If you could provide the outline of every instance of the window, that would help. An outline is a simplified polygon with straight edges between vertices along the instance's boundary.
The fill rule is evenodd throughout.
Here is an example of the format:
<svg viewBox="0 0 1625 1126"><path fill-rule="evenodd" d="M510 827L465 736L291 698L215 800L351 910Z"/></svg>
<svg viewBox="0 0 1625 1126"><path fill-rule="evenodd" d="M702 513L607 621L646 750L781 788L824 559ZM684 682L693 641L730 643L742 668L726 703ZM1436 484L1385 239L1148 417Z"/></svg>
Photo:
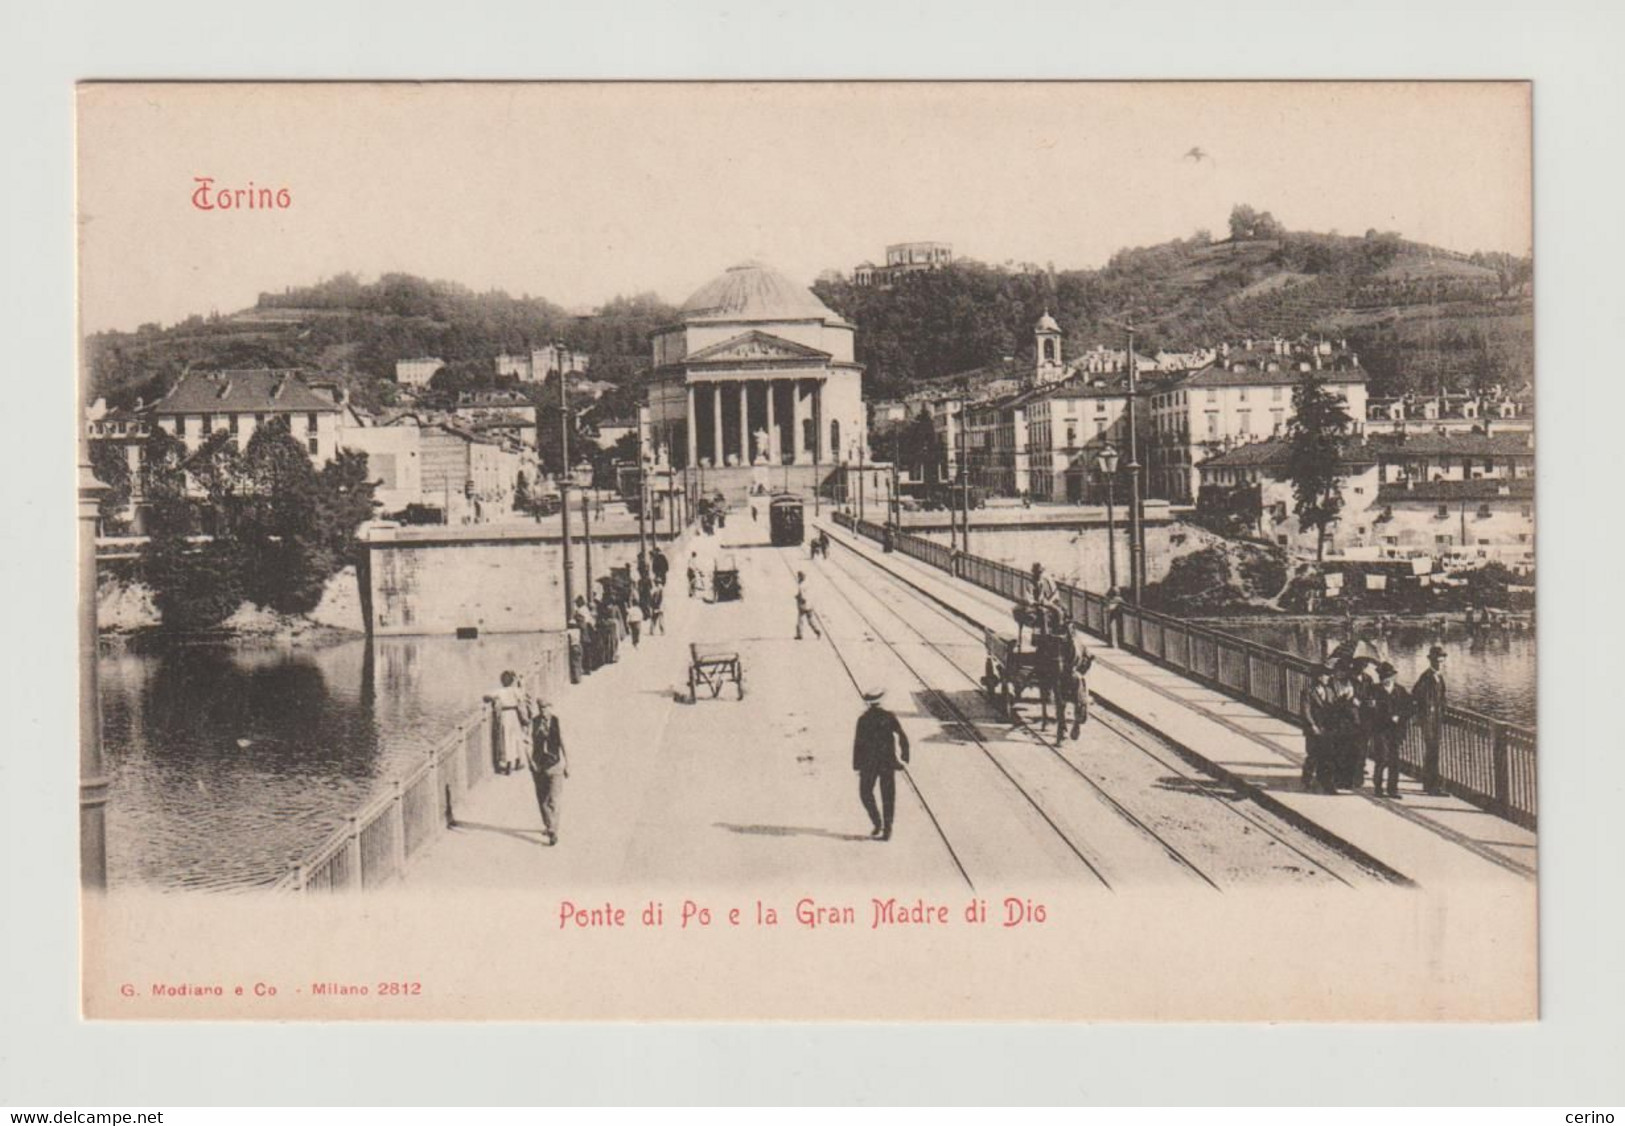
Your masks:
<svg viewBox="0 0 1625 1126"><path fill-rule="evenodd" d="M1517 536L1517 542L1521 544L1527 544L1530 539L1529 535L1526 533L1519 533Z"/></svg>
<svg viewBox="0 0 1625 1126"><path fill-rule="evenodd" d="M1272 401L1281 401L1283 398L1283 388L1279 385L1272 388L1271 397Z"/></svg>
<svg viewBox="0 0 1625 1126"><path fill-rule="evenodd" d="M1285 423L1283 409L1271 409L1272 433L1279 434L1283 431Z"/></svg>
<svg viewBox="0 0 1625 1126"><path fill-rule="evenodd" d="M231 435L235 437L239 432L239 416L234 413L228 415L228 428Z"/></svg>
<svg viewBox="0 0 1625 1126"><path fill-rule="evenodd" d="M209 414L203 414L201 417L201 436L206 438L212 433L213 425L213 417Z"/></svg>
<svg viewBox="0 0 1625 1126"><path fill-rule="evenodd" d="M1398 536L1391 535L1383 537L1383 543L1390 546L1398 546Z"/></svg>
<svg viewBox="0 0 1625 1126"><path fill-rule="evenodd" d="M1248 402L1248 389L1242 386L1239 390L1239 402Z"/></svg>
<svg viewBox="0 0 1625 1126"><path fill-rule="evenodd" d="M309 435L307 441L308 450L311 455L319 455L319 439L316 432L312 430Z"/></svg>
<svg viewBox="0 0 1625 1126"><path fill-rule="evenodd" d="M1521 514L1524 519L1532 518L1532 506L1528 505L1524 505L1521 509Z"/></svg>
<svg viewBox="0 0 1625 1126"><path fill-rule="evenodd" d="M318 416L316 412L308 412L306 419L308 432L313 435L318 431Z"/></svg>
<svg viewBox="0 0 1625 1126"><path fill-rule="evenodd" d="M1288 536L1284 534L1278 534L1276 537L1276 543L1281 546L1287 546L1289 542Z"/></svg>
<svg viewBox="0 0 1625 1126"><path fill-rule="evenodd" d="M177 416L174 421L176 436L182 438L186 437L186 420L185 416Z"/></svg>
<svg viewBox="0 0 1625 1126"><path fill-rule="evenodd" d="M1247 410L1238 411L1238 416L1239 432L1243 435L1251 435L1251 412Z"/></svg>
<svg viewBox="0 0 1625 1126"><path fill-rule="evenodd" d="M1488 519L1491 515L1491 506L1486 503L1479 505L1477 511L1477 519Z"/></svg>
<svg viewBox="0 0 1625 1126"><path fill-rule="evenodd" d="M1206 416L1207 422L1207 433L1210 438L1217 438L1219 429L1217 412L1208 412Z"/></svg>
<svg viewBox="0 0 1625 1126"><path fill-rule="evenodd" d="M1108 427L1107 421L1103 420L1096 420L1096 426L1095 433L1097 437L1102 437L1107 433Z"/></svg>
<svg viewBox="0 0 1625 1126"><path fill-rule="evenodd" d="M1435 544L1438 546L1452 546L1454 542L1453 536L1446 534L1439 534L1435 536Z"/></svg>
<svg viewBox="0 0 1625 1126"><path fill-rule="evenodd" d="M1206 394L1206 402L1211 403L1216 403L1218 399L1217 389L1208 388Z"/></svg>
<svg viewBox="0 0 1625 1126"><path fill-rule="evenodd" d="M1355 495L1364 495L1364 488L1360 486L1355 486L1352 490Z"/></svg>
<svg viewBox="0 0 1625 1126"><path fill-rule="evenodd" d="M1436 518L1443 519L1448 518L1450 514L1448 505L1441 504L1437 507L1436 514Z"/></svg>
<svg viewBox="0 0 1625 1126"><path fill-rule="evenodd" d="M256 428L261 427L265 424L265 414L257 412L254 417L255 424Z"/></svg>
<svg viewBox="0 0 1625 1126"><path fill-rule="evenodd" d="M1106 412L1107 408L1106 404L1104 400L1096 400L1095 407L1096 414L1102 414Z"/></svg>

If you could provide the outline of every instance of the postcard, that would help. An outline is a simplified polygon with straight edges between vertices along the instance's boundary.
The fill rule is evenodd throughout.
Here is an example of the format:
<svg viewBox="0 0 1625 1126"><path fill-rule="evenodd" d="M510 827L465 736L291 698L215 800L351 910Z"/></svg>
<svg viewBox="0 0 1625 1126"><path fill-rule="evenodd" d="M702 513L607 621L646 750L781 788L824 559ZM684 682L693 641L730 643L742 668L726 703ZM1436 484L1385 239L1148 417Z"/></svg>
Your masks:
<svg viewBox="0 0 1625 1126"><path fill-rule="evenodd" d="M1507 1021L1538 1017L1534 361L1530 84L1517 82L89 83L78 88L82 1011L98 1020L762 1020Z"/></svg>

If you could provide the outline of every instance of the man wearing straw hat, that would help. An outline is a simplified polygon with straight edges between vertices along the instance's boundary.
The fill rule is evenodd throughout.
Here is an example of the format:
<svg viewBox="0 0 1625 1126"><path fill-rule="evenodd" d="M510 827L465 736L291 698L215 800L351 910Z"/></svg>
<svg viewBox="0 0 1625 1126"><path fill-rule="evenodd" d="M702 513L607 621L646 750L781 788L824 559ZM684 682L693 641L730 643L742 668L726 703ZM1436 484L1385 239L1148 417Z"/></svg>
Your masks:
<svg viewBox="0 0 1625 1126"><path fill-rule="evenodd" d="M909 761L909 741L896 717L881 705L885 689L876 688L862 692L867 707L857 721L853 752L853 769L858 773L860 800L872 823L871 837L884 841L891 838L895 805L895 773ZM877 809L874 793L877 782L880 793L880 804Z"/></svg>

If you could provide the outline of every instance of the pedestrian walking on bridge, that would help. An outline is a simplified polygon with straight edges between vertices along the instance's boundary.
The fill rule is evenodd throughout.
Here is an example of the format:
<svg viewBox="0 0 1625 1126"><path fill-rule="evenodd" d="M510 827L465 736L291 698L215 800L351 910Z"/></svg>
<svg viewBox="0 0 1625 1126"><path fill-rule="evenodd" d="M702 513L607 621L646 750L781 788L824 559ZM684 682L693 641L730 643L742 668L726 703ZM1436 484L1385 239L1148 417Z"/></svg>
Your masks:
<svg viewBox="0 0 1625 1126"><path fill-rule="evenodd" d="M885 689L875 689L862 694L867 706L857 721L853 752L853 768L858 774L860 800L872 823L871 837L883 841L891 839L895 809L895 773L905 767L909 760L909 741L896 717L881 705ZM880 800L878 807L875 798L877 784Z"/></svg>
<svg viewBox="0 0 1625 1126"><path fill-rule="evenodd" d="M797 613L795 637L798 641L803 638L803 622L811 628L815 636L821 638L822 634L816 615L811 606L807 592L804 572L798 572L795 596Z"/></svg>
<svg viewBox="0 0 1625 1126"><path fill-rule="evenodd" d="M562 782L570 775L559 718L548 704L538 702L535 718L531 725L531 744L528 761L547 845L557 845L559 838L559 817L558 806L562 791Z"/></svg>

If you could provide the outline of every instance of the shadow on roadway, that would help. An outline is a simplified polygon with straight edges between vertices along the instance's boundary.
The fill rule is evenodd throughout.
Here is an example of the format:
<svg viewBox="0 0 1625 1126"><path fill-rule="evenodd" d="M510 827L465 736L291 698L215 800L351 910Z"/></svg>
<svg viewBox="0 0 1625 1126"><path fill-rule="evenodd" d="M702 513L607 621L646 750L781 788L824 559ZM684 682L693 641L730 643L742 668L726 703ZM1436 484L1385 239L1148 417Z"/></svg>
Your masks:
<svg viewBox="0 0 1625 1126"><path fill-rule="evenodd" d="M727 823L714 823L714 827L738 834L778 837L807 836L836 840L860 842L868 842L871 838L866 834L841 833L821 828L760 825L739 825Z"/></svg>

